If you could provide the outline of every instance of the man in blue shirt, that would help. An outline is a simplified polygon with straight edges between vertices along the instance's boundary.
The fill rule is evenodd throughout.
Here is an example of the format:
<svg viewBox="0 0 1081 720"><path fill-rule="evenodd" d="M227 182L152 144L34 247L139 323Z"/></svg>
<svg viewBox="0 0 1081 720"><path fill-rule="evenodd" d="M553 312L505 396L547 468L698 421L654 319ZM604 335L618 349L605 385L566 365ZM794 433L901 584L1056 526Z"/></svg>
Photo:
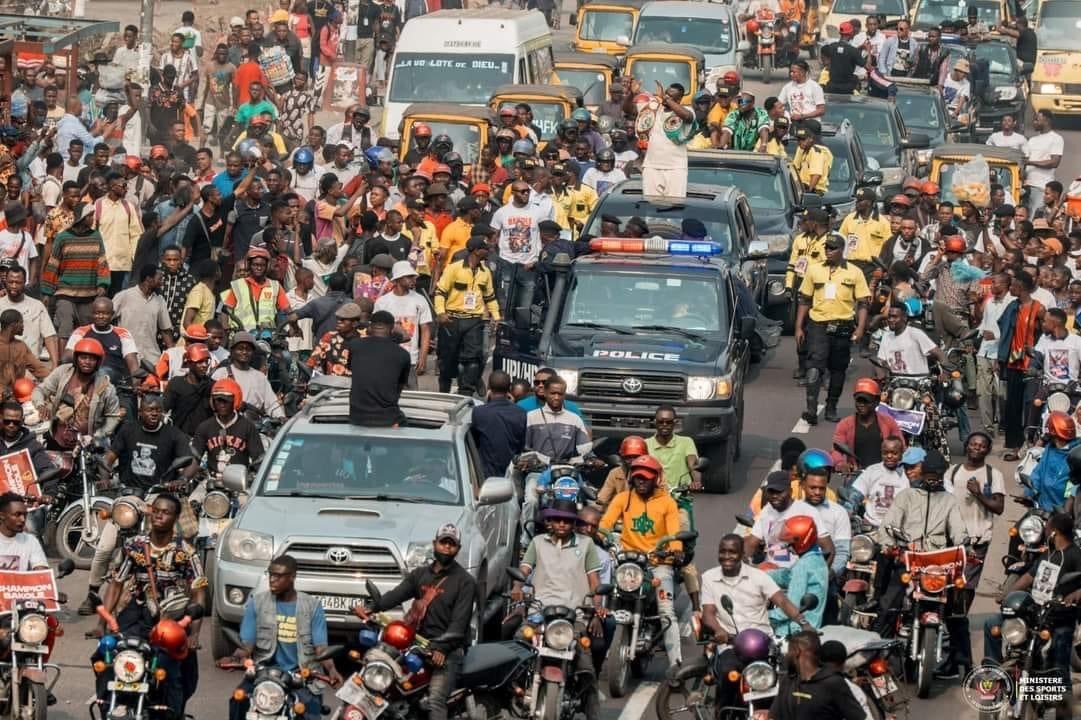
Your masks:
<svg viewBox="0 0 1081 720"><path fill-rule="evenodd" d="M528 413L545 405L545 385L556 373L552 368L544 367L536 371L533 381L534 394L519 401L517 405L522 408ZM585 419L576 403L568 399L563 400L563 409Z"/></svg>
<svg viewBox="0 0 1081 720"><path fill-rule="evenodd" d="M510 400L511 378L505 371L492 371L488 381L487 402L473 410L471 429L483 467L485 477L504 476L514 456L522 452L525 441L527 412Z"/></svg>
<svg viewBox="0 0 1081 720"><path fill-rule="evenodd" d="M328 634L325 614L318 599L294 589L297 561L287 554L271 560L268 570L269 591L256 591L248 599L240 629L240 637L244 644L231 658L223 658L218 665L222 667L233 667L250 657L258 664L265 663L290 672L306 667L315 671L320 663L333 688L340 686L343 680L331 659L318 662L313 659L328 648ZM304 719L320 720L322 707L321 696L312 692L312 684L296 691L297 699L305 705ZM230 699L230 720L244 720L249 709L252 680L246 677L238 688L244 691L242 700Z"/></svg>
<svg viewBox="0 0 1081 720"><path fill-rule="evenodd" d="M77 96L71 96L68 101L66 106L67 112L57 123L54 145L65 159L68 159L69 148L72 139L78 139L83 142L84 152L92 152L93 148L120 126L119 118L103 127L96 136L88 131L80 118L82 114L82 104Z"/></svg>
<svg viewBox="0 0 1081 720"><path fill-rule="evenodd" d="M218 188L221 194L223 200L232 196L236 188L242 180L246 177L248 170L243 166L243 162L239 153L235 152L230 152L226 157L226 169L214 177L212 182L214 186Z"/></svg>

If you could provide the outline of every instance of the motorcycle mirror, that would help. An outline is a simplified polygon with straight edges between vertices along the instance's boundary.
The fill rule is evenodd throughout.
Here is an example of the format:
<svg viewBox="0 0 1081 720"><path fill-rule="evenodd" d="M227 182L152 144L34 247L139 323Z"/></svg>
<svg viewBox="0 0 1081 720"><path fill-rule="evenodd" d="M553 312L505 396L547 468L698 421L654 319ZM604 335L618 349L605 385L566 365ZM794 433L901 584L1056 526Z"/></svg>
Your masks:
<svg viewBox="0 0 1081 720"><path fill-rule="evenodd" d="M71 559L64 559L59 564L57 570L57 578L63 578L73 573L76 568L74 561Z"/></svg>
<svg viewBox="0 0 1081 720"><path fill-rule="evenodd" d="M450 632L442 634L438 637L433 639L432 642L441 643L452 643L460 641L464 639L464 634L460 632Z"/></svg>
<svg viewBox="0 0 1081 720"><path fill-rule="evenodd" d="M518 568L512 567L507 567L506 570L507 575L511 577L515 581L523 584L527 582L527 578Z"/></svg>
<svg viewBox="0 0 1081 720"><path fill-rule="evenodd" d="M205 609L201 604L193 603L188 605L185 611L185 615L193 620L197 620L203 618L205 614Z"/></svg>
<svg viewBox="0 0 1081 720"><path fill-rule="evenodd" d="M365 581L365 589L370 599L373 603L378 602L381 598L381 593L376 585L370 578Z"/></svg>
<svg viewBox="0 0 1081 720"><path fill-rule="evenodd" d="M879 358L875 357L871 357L869 360L873 366L883 369L888 369L888 367L884 361Z"/></svg>
<svg viewBox="0 0 1081 720"><path fill-rule="evenodd" d="M621 457L617 454L613 454L606 457L605 461L609 466L614 467L618 467L622 465L622 461Z"/></svg>
<svg viewBox="0 0 1081 720"><path fill-rule="evenodd" d="M317 662L321 662L332 658L342 653L345 649L345 645L329 645L324 652L317 655L312 659Z"/></svg>
<svg viewBox="0 0 1081 720"><path fill-rule="evenodd" d="M833 447L836 451L845 456L849 458L854 458L855 454L853 450L843 442L834 442Z"/></svg>
<svg viewBox="0 0 1081 720"><path fill-rule="evenodd" d="M614 586L608 583L604 583L597 586L593 594L599 596L607 596L611 594L614 590Z"/></svg>
<svg viewBox="0 0 1081 720"><path fill-rule="evenodd" d="M733 611L734 607L732 599L728 595L723 595L721 599L721 605L724 610L731 615Z"/></svg>
<svg viewBox="0 0 1081 720"><path fill-rule="evenodd" d="M684 543L691 542L697 539L699 532L687 530L689 531L681 531L675 534L674 538L679 541Z"/></svg>
<svg viewBox="0 0 1081 720"><path fill-rule="evenodd" d="M819 603L819 598L813 594L809 593L802 596L799 607L800 612L806 612L816 609Z"/></svg>
<svg viewBox="0 0 1081 720"><path fill-rule="evenodd" d="M174 459L174 460L167 469L165 474L168 475L176 472L181 469L185 468L194 462L196 457L188 455Z"/></svg>
<svg viewBox="0 0 1081 720"><path fill-rule="evenodd" d="M744 513L735 515L735 518L738 524L747 527L753 527L754 521L752 517Z"/></svg>
<svg viewBox="0 0 1081 720"><path fill-rule="evenodd" d="M596 489L591 486L587 484L583 484L580 488L581 493L590 501L596 500L598 494Z"/></svg>
<svg viewBox="0 0 1081 720"><path fill-rule="evenodd" d="M39 474L37 479L36 484L41 485L41 484L52 480L58 477L62 474L62 470L59 468L52 468Z"/></svg>
<svg viewBox="0 0 1081 720"><path fill-rule="evenodd" d="M709 468L710 462L708 458L700 456L694 466L694 470L701 472Z"/></svg>

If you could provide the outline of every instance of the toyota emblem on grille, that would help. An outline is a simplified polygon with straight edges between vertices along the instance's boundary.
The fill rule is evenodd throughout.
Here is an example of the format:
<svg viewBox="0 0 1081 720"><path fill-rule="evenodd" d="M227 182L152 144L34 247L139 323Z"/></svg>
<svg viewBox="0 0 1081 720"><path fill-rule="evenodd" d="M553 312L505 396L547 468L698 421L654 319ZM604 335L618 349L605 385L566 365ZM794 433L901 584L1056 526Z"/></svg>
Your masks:
<svg viewBox="0 0 1081 720"><path fill-rule="evenodd" d="M326 551L325 558L330 562L336 565L341 565L347 563L351 558L351 554L348 548L342 547L332 547Z"/></svg>
<svg viewBox="0 0 1081 720"><path fill-rule="evenodd" d="M622 381L622 389L629 394L636 394L640 393L643 387L643 384L641 380L635 377L628 377Z"/></svg>

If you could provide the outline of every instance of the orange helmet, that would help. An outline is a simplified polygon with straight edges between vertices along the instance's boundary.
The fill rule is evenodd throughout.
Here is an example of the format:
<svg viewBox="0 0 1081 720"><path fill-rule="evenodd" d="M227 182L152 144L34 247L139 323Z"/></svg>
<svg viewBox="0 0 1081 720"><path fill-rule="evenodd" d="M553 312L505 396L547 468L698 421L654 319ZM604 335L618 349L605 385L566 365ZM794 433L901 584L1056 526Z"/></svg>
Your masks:
<svg viewBox="0 0 1081 720"><path fill-rule="evenodd" d="M746 24L747 33L752 34L757 33L759 29L759 24L757 20L751 19Z"/></svg>
<svg viewBox="0 0 1081 720"><path fill-rule="evenodd" d="M100 360L104 358L105 354L105 350L99 341L93 338L83 338L76 343L73 350L73 355L86 354L95 356Z"/></svg>
<svg viewBox="0 0 1081 720"><path fill-rule="evenodd" d="M14 380L13 387L13 392L16 400L21 403L28 401L31 397L35 386L34 382L28 378L24 377Z"/></svg>
<svg viewBox="0 0 1081 720"><path fill-rule="evenodd" d="M952 253L963 253L967 251L967 244L964 238L959 235L951 235L946 238L944 245L945 252Z"/></svg>
<svg viewBox="0 0 1081 720"><path fill-rule="evenodd" d="M920 188L922 194L936 196L940 193L940 187L937 183L930 181L925 181Z"/></svg>
<svg viewBox="0 0 1081 720"><path fill-rule="evenodd" d="M414 124L412 129L414 136L432 136L432 131L429 125L423 122Z"/></svg>
<svg viewBox="0 0 1081 720"><path fill-rule="evenodd" d="M415 631L408 625L401 621L393 621L387 625L384 629L382 637L383 642L403 652L413 645L415 637Z"/></svg>
<svg viewBox="0 0 1081 720"><path fill-rule="evenodd" d="M880 388L878 383L872 378L861 378L856 381L853 390L853 396L862 394L871 395L877 398L880 394Z"/></svg>
<svg viewBox="0 0 1081 720"><path fill-rule="evenodd" d="M912 200L907 196L903 194L896 194L890 201L889 205L901 205L905 207L912 207Z"/></svg>
<svg viewBox="0 0 1081 720"><path fill-rule="evenodd" d="M151 631L149 639L151 645L160 648L175 660L183 660L188 655L188 640L187 633L178 621L165 618L159 621Z"/></svg>
<svg viewBox="0 0 1081 720"><path fill-rule="evenodd" d="M223 397L227 396L233 398L234 410L238 410L243 402L243 394L241 388L234 380L228 378L224 378L217 381L212 385L211 392L211 397L219 396Z"/></svg>
<svg viewBox="0 0 1081 720"><path fill-rule="evenodd" d="M630 466L629 476L633 479L636 475L643 474L652 475L655 479L661 476L663 469L659 461L650 455L646 454L633 460Z"/></svg>
<svg viewBox="0 0 1081 720"><path fill-rule="evenodd" d="M797 554L802 555L811 549L817 543L817 529L813 518L805 515L796 515L785 520L779 539L790 546Z"/></svg>
<svg viewBox="0 0 1081 720"><path fill-rule="evenodd" d="M189 363L197 363L210 358L210 353L206 346L201 343L194 343L185 347L184 362Z"/></svg>
<svg viewBox="0 0 1081 720"><path fill-rule="evenodd" d="M1075 420L1068 414L1060 411L1054 411L1049 414L1047 421L1047 432L1052 437L1064 441L1072 440L1077 437Z"/></svg>
<svg viewBox="0 0 1081 720"><path fill-rule="evenodd" d="M192 324L183 329L182 333L185 338L198 341L205 341L208 337L208 333L204 325L200 324Z"/></svg>
<svg viewBox="0 0 1081 720"><path fill-rule="evenodd" d="M157 393L161 393L161 384L158 377L152 374L148 374L144 379L140 385L140 387L144 392Z"/></svg>
<svg viewBox="0 0 1081 720"><path fill-rule="evenodd" d="M722 81L726 86L733 87L738 87L740 84L740 77L737 71L731 70L724 73L722 77Z"/></svg>
<svg viewBox="0 0 1081 720"><path fill-rule="evenodd" d="M648 448L644 439L640 436L632 435L625 438L621 443L619 450L619 455L623 458L636 458L641 456L648 455Z"/></svg>

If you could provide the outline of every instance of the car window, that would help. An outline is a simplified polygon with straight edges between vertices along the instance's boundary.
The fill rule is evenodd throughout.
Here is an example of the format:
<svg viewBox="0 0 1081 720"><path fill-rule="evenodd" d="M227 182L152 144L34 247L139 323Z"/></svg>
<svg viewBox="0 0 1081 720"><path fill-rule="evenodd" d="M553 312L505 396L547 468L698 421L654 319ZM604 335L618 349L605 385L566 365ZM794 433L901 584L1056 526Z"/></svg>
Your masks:
<svg viewBox="0 0 1081 720"><path fill-rule="evenodd" d="M904 0L837 0L832 6L831 13L842 13L850 15L866 15L872 13L888 16L899 16L909 14Z"/></svg>
<svg viewBox="0 0 1081 720"><path fill-rule="evenodd" d="M467 433L465 438L467 453L466 452L473 495L475 500L479 495L480 489L485 479L480 469L479 455L472 433Z"/></svg>
<svg viewBox="0 0 1081 720"><path fill-rule="evenodd" d="M639 217L647 224L649 236L656 235L665 238L682 238L682 222L685 217L696 217L706 226L708 239L721 245L725 252L731 252L731 233L728 206L723 203L703 203L692 206L657 206L639 196L610 193L603 198L583 233L601 237L601 215L613 215L625 222L633 216Z"/></svg>
<svg viewBox="0 0 1081 720"><path fill-rule="evenodd" d="M691 165L688 170L688 182L704 184L737 187L742 190L755 210L767 210L780 211L786 208L782 176L750 168L732 167L704 167Z"/></svg>
<svg viewBox="0 0 1081 720"><path fill-rule="evenodd" d="M889 108L873 107L851 103L826 103L826 113L822 118L822 122L838 125L845 119L849 120L864 144L879 147L899 146L899 139L895 134L894 128L890 121Z"/></svg>
<svg viewBox="0 0 1081 720"><path fill-rule="evenodd" d="M607 92L605 75L594 70L561 68L555 71L563 85L576 88L583 93L583 100L586 105L598 105L606 100Z"/></svg>
<svg viewBox="0 0 1081 720"><path fill-rule="evenodd" d="M283 440L271 461L266 479L258 491L263 496L323 496L347 498L384 498L389 501L398 499L429 504L461 505L463 497L456 452L449 442L426 439L383 437L343 437L339 435L296 435Z"/></svg>
<svg viewBox="0 0 1081 720"><path fill-rule="evenodd" d="M922 28L939 27L946 21L966 20L968 9L973 7L977 9L979 21L991 27L997 26L1000 18L999 2L957 2L957 0L923 0L916 11L915 26Z"/></svg>
<svg viewBox="0 0 1081 720"><path fill-rule="evenodd" d="M688 62L669 60L634 60L629 73L640 82L642 88L655 88L656 83L660 83L662 87L667 87L674 83L679 83L685 88L691 88L691 66Z"/></svg>
<svg viewBox="0 0 1081 720"><path fill-rule="evenodd" d="M609 41L613 42L622 38L630 39L633 28L633 16L630 12L586 11L581 28L579 32L579 37L584 40Z"/></svg>
<svg viewBox="0 0 1081 720"><path fill-rule="evenodd" d="M568 291L562 325L596 323L631 328L638 326L662 326L700 332L720 332L728 327L726 307L721 303L715 274L708 277L670 276L662 277L654 272L595 272L578 269Z"/></svg>
<svg viewBox="0 0 1081 720"><path fill-rule="evenodd" d="M635 43L655 42L674 43L692 46L706 53L727 53L733 46L733 26L727 19L665 17L656 15L640 17L636 32Z"/></svg>
<svg viewBox="0 0 1081 720"><path fill-rule="evenodd" d="M954 174L960 165L949 163L941 163L940 170L939 184L942 189L942 198L954 203L958 202L952 188ZM1014 190L1013 185L1013 177L1008 166L991 164L990 167L991 183L1001 184L1005 190L1007 197L1012 196Z"/></svg>
<svg viewBox="0 0 1081 720"><path fill-rule="evenodd" d="M931 94L913 93L911 94L898 94L896 101L899 113L906 118L906 124L910 129L923 130L936 130L944 126L944 119L941 113L941 109L936 96Z"/></svg>

